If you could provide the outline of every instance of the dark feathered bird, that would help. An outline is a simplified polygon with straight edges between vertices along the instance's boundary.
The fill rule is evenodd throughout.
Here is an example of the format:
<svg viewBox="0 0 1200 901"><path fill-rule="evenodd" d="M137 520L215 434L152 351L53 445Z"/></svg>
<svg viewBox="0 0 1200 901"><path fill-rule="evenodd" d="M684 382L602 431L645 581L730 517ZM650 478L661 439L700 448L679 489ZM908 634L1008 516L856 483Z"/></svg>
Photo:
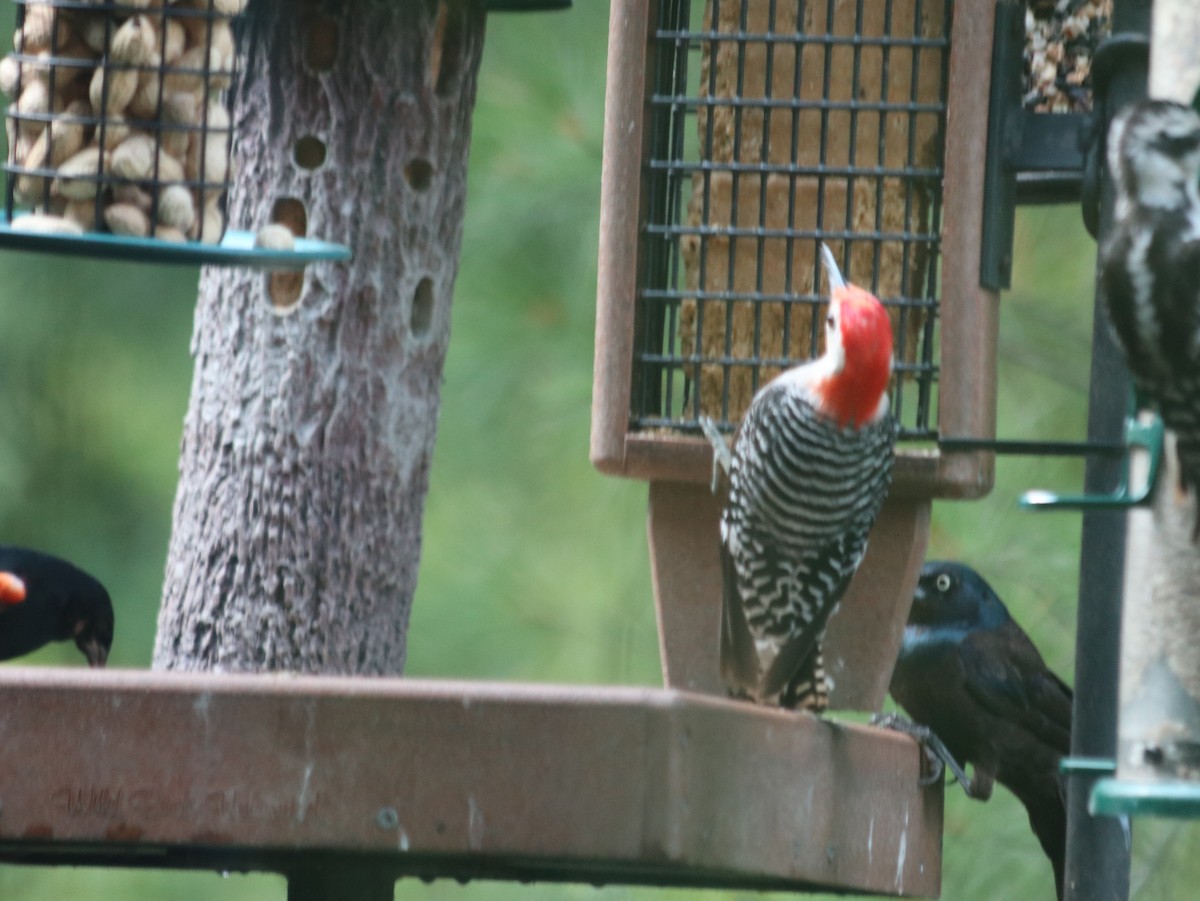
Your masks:
<svg viewBox="0 0 1200 901"><path fill-rule="evenodd" d="M1200 492L1200 232L1200 116L1193 109L1167 100L1144 100L1123 109L1112 121L1107 137L1108 163L1115 190L1114 222L1100 252L1098 287L1123 352L1141 405L1159 411L1165 425L1176 433L1181 487ZM1200 537L1200 517L1196 518L1193 537Z"/></svg>
<svg viewBox="0 0 1200 901"><path fill-rule="evenodd" d="M964 787L971 796L986 801L996 780L1013 792L1026 808L1032 828L1053 866L1058 896L1062 898L1066 827L1065 785L1058 764L1069 751L1073 691L1047 667L1039 652L986 581L965 564L933 561L923 567L890 689L894 698L913 720L930 728L961 763L974 765L973 777Z"/></svg>
<svg viewBox="0 0 1200 901"><path fill-rule="evenodd" d="M31 652L52 641L73 640L92 666L104 666L113 640L114 614L109 594L97 580L65 560L29 549L0 545L0 660L9 660Z"/></svg>

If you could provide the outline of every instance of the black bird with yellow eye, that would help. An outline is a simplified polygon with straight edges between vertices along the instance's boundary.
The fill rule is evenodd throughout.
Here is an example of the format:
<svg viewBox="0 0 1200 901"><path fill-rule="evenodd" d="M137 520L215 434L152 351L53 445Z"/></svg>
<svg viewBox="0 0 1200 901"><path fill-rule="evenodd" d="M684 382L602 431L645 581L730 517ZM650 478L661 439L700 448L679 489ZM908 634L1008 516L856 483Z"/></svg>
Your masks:
<svg viewBox="0 0 1200 901"><path fill-rule="evenodd" d="M1048 668L1039 652L988 583L970 567L954 562L931 561L924 564L890 687L891 694L910 717L931 730L960 763L973 765L973 776L962 785L971 797L988 800L996 780L1009 789L1024 804L1033 830L1054 868L1058 898L1062 898L1066 827L1065 785L1059 771L1060 760L1069 753L1073 691Z"/></svg>

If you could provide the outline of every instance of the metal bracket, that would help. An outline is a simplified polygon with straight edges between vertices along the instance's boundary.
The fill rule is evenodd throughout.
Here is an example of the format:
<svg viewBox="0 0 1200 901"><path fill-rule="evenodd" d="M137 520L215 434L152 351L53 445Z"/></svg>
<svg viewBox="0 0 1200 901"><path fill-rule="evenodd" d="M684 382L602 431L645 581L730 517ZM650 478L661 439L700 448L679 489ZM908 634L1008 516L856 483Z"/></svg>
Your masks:
<svg viewBox="0 0 1200 901"><path fill-rule="evenodd" d="M1122 816L1151 816L1193 819L1200 818L1200 788L1194 782L1177 780L1146 782L1135 782L1113 778L1103 778L1096 783L1089 799L1089 812L1095 815Z"/></svg>
<svg viewBox="0 0 1200 901"><path fill-rule="evenodd" d="M1161 418L1155 415L1149 422L1140 422L1133 416L1127 417L1125 425L1125 443L1128 448L1141 448L1149 454L1149 465L1144 486L1135 491L1130 489L1128 459L1126 460L1125 473L1120 484L1112 494L1080 495L1061 495L1043 490L1030 490L1019 499L1020 507L1031 510L1064 509L1087 510L1114 509L1126 509L1147 503L1152 495L1160 467L1164 442L1164 428Z"/></svg>
<svg viewBox="0 0 1200 901"><path fill-rule="evenodd" d="M939 450L950 453L983 451L998 454L1024 456L1076 456L1081 457L1094 456L1123 457L1128 449L1126 443L1019 439L982 439L951 436L939 436L938 441Z"/></svg>
<svg viewBox="0 0 1200 901"><path fill-rule="evenodd" d="M1015 211L1018 204L1075 202L1079 197L1084 163L1079 137L1089 118L1080 113L1060 114L1038 113L1023 109L1022 75L1024 63L1025 3L1014 0L1001 0L997 3L993 48L984 195L980 284L991 290L1008 289L1011 281Z"/></svg>
<svg viewBox="0 0 1200 901"><path fill-rule="evenodd" d="M1111 758L1089 757L1071 757L1062 758L1059 765L1059 772L1065 775L1074 775L1078 774L1104 776L1112 776L1116 771L1116 761Z"/></svg>
<svg viewBox="0 0 1200 901"><path fill-rule="evenodd" d="M488 12L528 12L567 9L572 6L573 0L486 0L485 6Z"/></svg>

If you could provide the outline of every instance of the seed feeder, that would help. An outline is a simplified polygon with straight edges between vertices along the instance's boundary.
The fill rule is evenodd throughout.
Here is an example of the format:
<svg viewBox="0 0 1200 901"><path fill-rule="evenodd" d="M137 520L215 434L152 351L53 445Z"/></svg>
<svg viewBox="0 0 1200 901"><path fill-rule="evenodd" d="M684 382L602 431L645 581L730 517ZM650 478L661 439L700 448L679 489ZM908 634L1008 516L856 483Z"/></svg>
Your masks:
<svg viewBox="0 0 1200 901"><path fill-rule="evenodd" d="M943 0L785 4L757 0L651 4L629 1L613 5L605 142L592 459L602 472L650 480L649 530L666 683L723 694L717 664L720 579L717 523L721 501L708 490L713 456L699 424L705 416L732 434L756 389L782 370L818 355L826 287L820 274L817 247L829 243L848 279L876 293L891 313L895 342L891 405L902 427L893 488L871 538L868 553L828 630L824 651L836 708L877 709L883 700L927 541L933 497L974 498L990 490L994 458L986 450L948 449L937 444L940 435L986 443L994 437L997 293L980 279L993 3L953 12Z"/></svg>
<svg viewBox="0 0 1200 901"><path fill-rule="evenodd" d="M1108 764L1090 797L1090 809L1101 814L1163 816L1195 819L1200 816L1200 717L1198 713L1200 658L1196 651L1196 637L1200 630L1193 590L1200 581L1200 560L1192 538L1195 504L1181 503L1177 494L1180 477L1173 433L1167 433L1161 459L1145 453L1135 460L1133 477L1153 489L1141 507L1129 516L1120 649L1120 686L1116 757ZM1158 417L1143 413L1143 418L1162 435L1163 427Z"/></svg>
<svg viewBox="0 0 1200 901"><path fill-rule="evenodd" d="M1200 653L1196 653L1200 624L1195 598L1200 581L1200 555L1195 538L1197 505L1182 486L1174 432L1166 431L1161 457L1142 454L1133 462L1134 476L1149 485L1147 502L1128 516L1123 606L1120 627L1120 687L1115 758L1090 793L1089 804L1093 813L1200 819ZM1142 39L1140 65L1149 68L1148 96L1185 103L1200 111L1200 57L1197 53L1200 13L1193 3L1159 0L1154 4L1149 45ZM1141 421L1158 421L1145 411Z"/></svg>
<svg viewBox="0 0 1200 901"><path fill-rule="evenodd" d="M245 232L227 231L224 204L235 159L229 95L239 73L233 18L245 7L245 0L184 0L172 4L96 3L79 0L18 0L13 52L0 61L0 88L9 97L5 203L0 226L0 247L166 263L299 267L311 261L349 259L347 248L302 237L276 243Z"/></svg>

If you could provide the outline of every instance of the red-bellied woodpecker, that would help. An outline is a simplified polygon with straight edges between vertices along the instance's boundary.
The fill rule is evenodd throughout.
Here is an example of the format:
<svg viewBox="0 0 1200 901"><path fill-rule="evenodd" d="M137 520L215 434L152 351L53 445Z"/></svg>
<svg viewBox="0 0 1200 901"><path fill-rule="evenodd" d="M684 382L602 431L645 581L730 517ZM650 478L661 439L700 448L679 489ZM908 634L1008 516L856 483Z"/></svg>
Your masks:
<svg viewBox="0 0 1200 901"><path fill-rule="evenodd" d="M1142 404L1158 410L1166 426L1175 431L1182 485L1194 491L1200 484L1200 117L1192 109L1170 101L1146 100L1126 108L1113 120L1108 135L1108 163L1116 189L1115 219L1101 252L1099 286Z"/></svg>
<svg viewBox="0 0 1200 901"><path fill-rule="evenodd" d="M896 425L889 413L887 390L892 367L893 336L889 318L882 304L869 292L845 282L829 249L822 244L822 261L831 285L823 356L781 374L757 392L737 433L729 465L729 496L720 523L724 586L720 649L721 672L733 693L758 701L821 711L827 704L828 692L819 643L829 617L863 558L869 533L891 483Z"/></svg>

